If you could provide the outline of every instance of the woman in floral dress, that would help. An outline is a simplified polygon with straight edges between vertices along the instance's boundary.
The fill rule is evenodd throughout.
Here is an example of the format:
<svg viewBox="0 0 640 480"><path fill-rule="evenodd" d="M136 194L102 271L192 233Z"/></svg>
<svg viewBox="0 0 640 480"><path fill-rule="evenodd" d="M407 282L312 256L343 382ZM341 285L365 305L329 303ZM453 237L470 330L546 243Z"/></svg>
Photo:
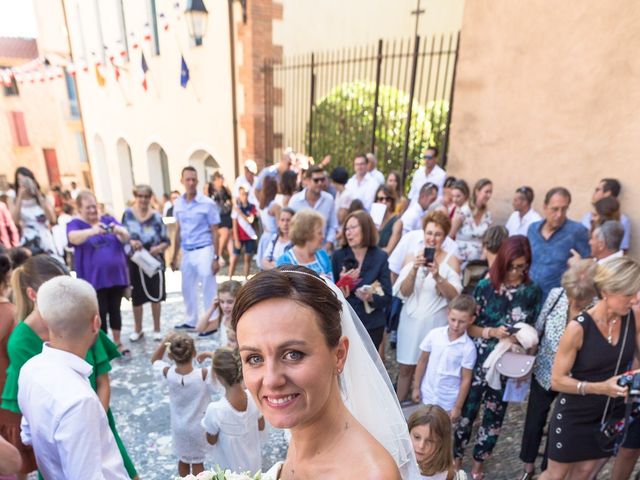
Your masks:
<svg viewBox="0 0 640 480"><path fill-rule="evenodd" d="M483 363L501 339L509 337L508 328L519 322L534 325L540 311L542 296L540 288L529 279L528 271L531 261L531 249L526 237L517 235L509 238L501 246L489 272L489 277L480 281L473 294L478 305L478 312L474 325L469 328L469 333L474 340L478 356L473 372L472 385L462 411L462 415L454 434L454 453L457 463L461 464L464 450L471 436L472 425L481 409L483 413L482 422L475 441L471 475L474 480L484 478L483 463L490 456L498 438L508 403L502 400L505 386L504 379L500 390L495 390L488 385L483 367Z"/></svg>

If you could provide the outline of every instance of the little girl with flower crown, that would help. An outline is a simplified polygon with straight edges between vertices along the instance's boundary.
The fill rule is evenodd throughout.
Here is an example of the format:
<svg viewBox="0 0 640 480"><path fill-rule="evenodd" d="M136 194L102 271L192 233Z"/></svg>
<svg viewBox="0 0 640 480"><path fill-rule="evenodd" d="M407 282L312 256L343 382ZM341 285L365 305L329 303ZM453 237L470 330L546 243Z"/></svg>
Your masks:
<svg viewBox="0 0 640 480"><path fill-rule="evenodd" d="M160 373L169 385L171 420L172 442L173 452L178 458L178 471L180 476L195 475L204 471L204 463L207 446L205 432L200 423L210 400L207 378L208 372L206 368L193 368L193 361L196 351L193 339L184 333L172 333L168 334L152 356L151 361L155 370ZM176 363L172 366L162 360L167 349L169 354L169 358Z"/></svg>
<svg viewBox="0 0 640 480"><path fill-rule="evenodd" d="M225 389L225 396L219 400L209 404L201 424L206 431L206 437L209 444L214 445L214 455L213 460L221 469L254 474L261 468L261 454L260 433L265 427L265 421L250 394L242 386L242 368L239 353L226 348L220 348L212 355L212 377L216 378Z"/></svg>

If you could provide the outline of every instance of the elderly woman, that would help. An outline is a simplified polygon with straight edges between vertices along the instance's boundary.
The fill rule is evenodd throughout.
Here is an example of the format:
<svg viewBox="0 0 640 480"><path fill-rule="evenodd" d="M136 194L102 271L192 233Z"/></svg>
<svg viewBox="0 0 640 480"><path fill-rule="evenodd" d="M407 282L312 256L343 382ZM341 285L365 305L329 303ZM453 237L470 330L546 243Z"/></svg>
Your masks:
<svg viewBox="0 0 640 480"><path fill-rule="evenodd" d="M358 315L377 349L380 345L383 337L386 320L386 310L391 301L391 284L387 253L377 246L378 235L375 225L367 212L361 210L348 214L342 229L343 247L334 253L332 259L333 274L334 278L351 277L355 283L353 289L343 286L343 291L347 300Z"/></svg>
<svg viewBox="0 0 640 480"><path fill-rule="evenodd" d="M133 342L140 340L144 335L142 327L143 305L150 301L154 326L154 340L162 340L160 328L161 302L166 299L164 253L170 243L165 225L159 212L150 209L150 200L153 193L151 187L147 185L137 185L133 190L134 200L133 205L125 210L122 219L122 224L130 234L129 244L134 252L145 250L162 264L162 269L150 277L133 261L129 260L129 274L132 291L131 299L133 306L135 329L129 338Z"/></svg>
<svg viewBox="0 0 640 480"><path fill-rule="evenodd" d="M599 299L595 305L580 314L568 324L559 344L552 370L551 388L560 393L550 421L548 450L549 464L547 470L541 475L540 480L565 479L568 474L577 479L588 478L596 470L603 459L613 455L613 443L618 439L615 433L607 437L600 432L602 427L614 424L623 418L625 410L624 399L628 392L627 388L618 385L618 376L628 370L638 353L640 342L638 321L631 307L635 302L640 286L640 266L635 260L625 257L597 265L593 281Z"/></svg>
<svg viewBox="0 0 640 480"><path fill-rule="evenodd" d="M90 191L81 191L76 199L79 218L72 219L67 225L68 242L75 247L74 264L77 277L86 280L96 289L102 330L106 333L110 324L115 344L123 355L131 353L122 347L120 335L121 331L121 317L120 306L125 290L129 284L127 261L123 247L130 239L128 231L110 215L99 216L96 197Z"/></svg>
<svg viewBox="0 0 640 480"><path fill-rule="evenodd" d="M446 309L449 302L462 291L458 259L443 250L442 246L451 226L448 215L440 211L429 212L424 221L424 248L408 254L393 289L393 294L404 301L400 316L397 337L397 360L399 364L399 374L397 386L398 398L402 403L408 396L420 352L419 347L420 343L433 328L447 325L447 316ZM433 257L429 259L425 258L425 252Z"/></svg>
<svg viewBox="0 0 640 480"><path fill-rule="evenodd" d="M294 247L285 251L276 261L276 267L288 264L305 266L323 276L333 280L331 262L327 253L322 249L324 237L325 223L324 217L319 213L313 210L307 209L298 211L293 217L290 226L289 238Z"/></svg>
<svg viewBox="0 0 640 480"><path fill-rule="evenodd" d="M458 464L461 464L465 447L470 440L473 423L482 408L482 423L478 431L474 449L471 475L473 479L484 479L483 462L488 459L497 442L508 403L502 400L506 383L502 381L500 389L494 389L489 384L483 364L502 338L510 338L509 328L520 322L533 325L539 315L542 298L542 293L539 287L529 279L528 270L531 263L531 249L527 237L516 235L503 242L489 271L489 277L481 280L475 288L474 296L479 309L475 322L468 331L476 346L477 354L470 391L463 407L461 419L455 431L454 446L454 455Z"/></svg>
<svg viewBox="0 0 640 480"><path fill-rule="evenodd" d="M551 290L536 321L535 327L541 337L533 373L520 454L520 458L524 463L524 473L520 480L529 480L533 478L535 462L552 403L558 393L551 389L551 371L560 340L570 320L575 318L592 303L596 293L593 283L595 264L592 259L578 261L562 276L562 287ZM545 466L543 461L543 471Z"/></svg>
<svg viewBox="0 0 640 480"><path fill-rule="evenodd" d="M474 188L468 203L464 205L458 210L454 216L451 232L451 237L455 239L459 249L460 257L464 262L481 259L482 253L482 237L485 232L492 223L493 219L491 212L488 207L488 203L492 195L492 182L485 178L477 181Z"/></svg>

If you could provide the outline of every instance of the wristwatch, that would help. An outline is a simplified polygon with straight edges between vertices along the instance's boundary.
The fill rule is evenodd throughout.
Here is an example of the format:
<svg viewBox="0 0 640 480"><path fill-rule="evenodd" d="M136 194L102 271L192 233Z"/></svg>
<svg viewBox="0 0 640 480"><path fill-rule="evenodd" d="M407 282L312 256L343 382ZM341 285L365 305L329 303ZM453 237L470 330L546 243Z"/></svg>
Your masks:
<svg viewBox="0 0 640 480"><path fill-rule="evenodd" d="M218 260L219 257L217 257L219 256L214 254L213 259L214 260Z"/></svg>

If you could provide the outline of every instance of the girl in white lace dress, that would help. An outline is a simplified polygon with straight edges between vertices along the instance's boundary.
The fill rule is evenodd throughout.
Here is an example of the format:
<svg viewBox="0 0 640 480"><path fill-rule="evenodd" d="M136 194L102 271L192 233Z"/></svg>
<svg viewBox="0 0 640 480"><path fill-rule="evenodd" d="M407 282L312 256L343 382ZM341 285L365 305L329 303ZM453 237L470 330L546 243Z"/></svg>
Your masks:
<svg viewBox="0 0 640 480"><path fill-rule="evenodd" d="M169 385L171 420L172 446L174 454L178 457L178 470L180 477L192 474L196 475L204 470L204 464L206 449L206 439L205 432L201 424L201 420L205 413L210 397L207 381L208 373L207 368L193 368L193 362L196 352L193 339L186 334L172 332L166 336L162 343L154 353L151 359L154 368ZM164 353L168 350L169 358L175 362L173 366L162 360Z"/></svg>
<svg viewBox="0 0 640 480"><path fill-rule="evenodd" d="M225 395L220 399L209 404L201 423L206 432L206 437L209 444L214 445L214 463L224 470L228 469L237 472L244 472L248 471L254 474L261 469L261 452L260 433L265 427L265 421L250 394L242 386L242 368L239 353L225 348L220 348L213 354L212 369L212 374L225 389Z"/></svg>

